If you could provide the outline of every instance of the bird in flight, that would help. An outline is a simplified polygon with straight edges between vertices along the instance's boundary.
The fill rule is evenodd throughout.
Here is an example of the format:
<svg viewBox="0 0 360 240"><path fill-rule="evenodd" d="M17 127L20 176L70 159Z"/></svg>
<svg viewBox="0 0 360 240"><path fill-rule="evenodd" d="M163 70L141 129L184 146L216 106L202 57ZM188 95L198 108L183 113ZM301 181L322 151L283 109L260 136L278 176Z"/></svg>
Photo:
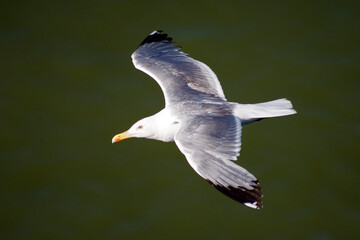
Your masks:
<svg viewBox="0 0 360 240"><path fill-rule="evenodd" d="M252 104L242 104L227 101L217 76L207 65L190 57L172 42L172 38L161 31L154 31L143 40L137 49L132 55L132 60L135 67L152 77L161 87L165 100L165 108L153 115L142 119L137 122L128 130L120 134L115 135L112 139L113 143L132 137L153 139L168 142L174 141L178 148L185 156L191 167L202 177L218 190L229 197L249 207L257 209L262 208L262 190L256 177L244 168L234 163L239 155L241 146L241 134L242 126L266 118L284 116L297 113L288 99L280 99L262 103Z"/></svg>

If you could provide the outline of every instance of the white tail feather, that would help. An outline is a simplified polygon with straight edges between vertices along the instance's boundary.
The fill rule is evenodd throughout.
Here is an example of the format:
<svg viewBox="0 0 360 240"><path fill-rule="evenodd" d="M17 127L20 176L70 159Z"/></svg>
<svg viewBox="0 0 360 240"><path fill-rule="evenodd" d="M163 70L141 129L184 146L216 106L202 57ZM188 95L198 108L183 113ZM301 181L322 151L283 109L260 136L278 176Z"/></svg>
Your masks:
<svg viewBox="0 0 360 240"><path fill-rule="evenodd" d="M265 118L277 117L295 114L296 112L293 107L290 101L284 98L280 99L262 103L252 104L235 104L234 114L239 117L243 125L258 120Z"/></svg>

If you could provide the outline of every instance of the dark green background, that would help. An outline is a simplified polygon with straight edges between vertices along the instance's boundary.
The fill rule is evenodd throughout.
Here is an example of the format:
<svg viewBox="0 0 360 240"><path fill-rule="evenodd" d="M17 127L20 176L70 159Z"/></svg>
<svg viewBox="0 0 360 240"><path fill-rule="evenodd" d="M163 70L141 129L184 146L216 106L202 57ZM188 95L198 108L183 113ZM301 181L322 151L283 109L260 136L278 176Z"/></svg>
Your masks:
<svg viewBox="0 0 360 240"><path fill-rule="evenodd" d="M0 239L11 239L353 239L360 238L359 137L360 67L359 1L1 1L0 6L0 189ZM169 33L182 48L193 57L207 64L217 73L228 100L244 103L254 103L285 97L291 100L298 115L261 121L244 128L242 149L239 163L259 178L264 192L264 208L258 211L246 207L220 194L194 172L174 144L138 139L131 139L115 145L110 144L113 135L129 128L134 122L163 108L163 96L155 81L133 67L130 56L140 42L154 29L162 29Z"/></svg>

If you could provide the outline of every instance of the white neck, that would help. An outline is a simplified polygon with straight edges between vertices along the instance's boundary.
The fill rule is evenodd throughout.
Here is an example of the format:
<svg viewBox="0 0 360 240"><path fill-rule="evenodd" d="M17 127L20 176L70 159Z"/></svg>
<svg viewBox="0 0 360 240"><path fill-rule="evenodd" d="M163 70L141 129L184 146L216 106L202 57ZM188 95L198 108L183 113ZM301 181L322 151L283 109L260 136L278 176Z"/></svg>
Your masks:
<svg viewBox="0 0 360 240"><path fill-rule="evenodd" d="M164 109L157 113L149 117L149 119L151 119L153 131L152 130L153 135L147 138L163 141L168 142L174 141L174 137L178 130L180 126L180 121L173 116L169 110L169 109L165 108Z"/></svg>

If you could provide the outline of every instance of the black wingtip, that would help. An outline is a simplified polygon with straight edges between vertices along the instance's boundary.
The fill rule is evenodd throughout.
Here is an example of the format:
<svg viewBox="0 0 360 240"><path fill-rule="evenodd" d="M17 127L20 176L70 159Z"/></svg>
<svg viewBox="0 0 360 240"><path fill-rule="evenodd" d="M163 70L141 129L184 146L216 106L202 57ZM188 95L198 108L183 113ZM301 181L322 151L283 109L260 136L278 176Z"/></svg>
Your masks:
<svg viewBox="0 0 360 240"><path fill-rule="evenodd" d="M169 36L161 30L155 30L142 41L139 45L140 46L150 43L157 42L165 41L172 42L172 38L171 37L167 37Z"/></svg>
<svg viewBox="0 0 360 240"><path fill-rule="evenodd" d="M231 186L225 187L224 186L215 184L208 180L207 180L210 184L214 186L217 190L226 195L234 200L239 202L247 206L252 208L259 209L263 207L262 199L263 195L261 191L261 187L257 185L258 181L254 182L256 184L251 190L243 187L238 187L236 188Z"/></svg>

